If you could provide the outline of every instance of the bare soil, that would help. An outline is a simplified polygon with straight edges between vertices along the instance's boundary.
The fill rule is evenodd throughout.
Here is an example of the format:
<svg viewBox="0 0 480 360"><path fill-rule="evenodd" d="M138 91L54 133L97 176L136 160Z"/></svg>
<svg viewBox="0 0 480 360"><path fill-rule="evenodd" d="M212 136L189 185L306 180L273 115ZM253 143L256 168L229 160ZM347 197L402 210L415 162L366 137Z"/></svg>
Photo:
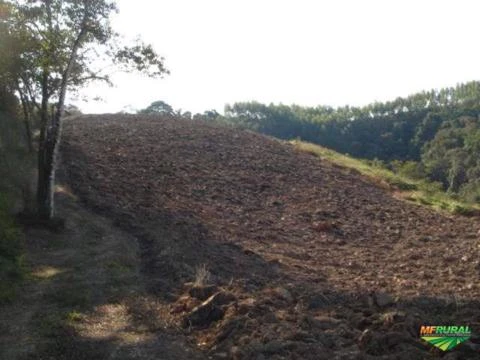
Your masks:
<svg viewBox="0 0 480 360"><path fill-rule="evenodd" d="M159 349L154 339L166 333L191 355L166 351L156 353L159 359L200 357L234 359L426 359L434 358L479 359L480 309L480 219L445 214L404 202L357 173L298 151L288 144L253 133L204 123L151 116L121 115L93 115L66 119L61 153L66 182L89 210L129 236L138 243L138 289L114 302L106 302L106 317L115 318L126 310L125 304L139 298L149 305L131 319L150 338L151 354ZM475 336L446 355L419 339L420 325L470 325ZM82 317L73 327L81 334L82 328L92 338L102 338ZM206 296L197 295L209 287L223 295L201 305ZM86 311L86 318L98 318L99 309ZM200 321L197 316L203 310L211 311ZM130 349L136 349L135 342L130 342Z"/></svg>
<svg viewBox="0 0 480 360"><path fill-rule="evenodd" d="M17 292L14 302L0 306L0 360L86 360L109 359L123 360L132 359L205 359L204 355L186 338L172 332L167 316L163 316L161 306L156 298L148 294L140 270L139 244L135 237L117 227L110 220L84 208L67 187L61 186L57 188L56 201L57 211L66 221L63 231L55 232L43 227L29 227L25 229L26 265L26 277Z"/></svg>

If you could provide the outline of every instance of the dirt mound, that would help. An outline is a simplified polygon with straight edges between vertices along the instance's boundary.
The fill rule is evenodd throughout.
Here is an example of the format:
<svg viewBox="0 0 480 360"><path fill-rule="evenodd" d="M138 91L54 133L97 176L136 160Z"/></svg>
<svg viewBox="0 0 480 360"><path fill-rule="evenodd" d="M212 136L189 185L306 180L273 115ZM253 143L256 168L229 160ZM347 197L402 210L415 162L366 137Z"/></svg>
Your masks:
<svg viewBox="0 0 480 360"><path fill-rule="evenodd" d="M424 358L438 354L418 338L419 326L425 324L469 324L478 335L480 328L479 296L480 292L480 225L477 219L446 215L400 201L356 173L294 150L290 145L254 133L197 122L148 116L104 115L72 118L65 121L62 154L71 187L90 207L114 220L141 241L143 274L148 279L149 291L171 308L171 315L180 331L195 340L200 348L217 358L272 358L353 359L380 356L387 358ZM213 286L217 294L228 294L232 301L213 304L192 295L192 287ZM464 359L479 355L475 339L454 350ZM193 312L213 310L215 317L203 323L188 324Z"/></svg>

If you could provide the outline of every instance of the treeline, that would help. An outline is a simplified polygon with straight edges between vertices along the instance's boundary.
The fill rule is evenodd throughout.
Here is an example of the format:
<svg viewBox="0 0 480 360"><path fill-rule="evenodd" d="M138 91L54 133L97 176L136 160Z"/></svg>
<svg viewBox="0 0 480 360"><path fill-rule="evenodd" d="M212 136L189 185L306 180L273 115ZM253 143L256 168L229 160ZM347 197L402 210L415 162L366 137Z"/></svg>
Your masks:
<svg viewBox="0 0 480 360"><path fill-rule="evenodd" d="M159 113L194 120L214 121L255 131L282 139L299 139L321 145L354 157L373 160L402 175L437 183L439 187L454 197L473 202L480 202L480 81L472 82L438 90L425 91L383 103L377 102L361 107L346 106L335 108L327 106L307 107L292 105L263 104L258 102L241 102L226 106L223 117L214 110L193 115L189 112L176 111L163 101L156 101L139 113Z"/></svg>
<svg viewBox="0 0 480 360"><path fill-rule="evenodd" d="M321 145L358 158L382 160L390 169L406 172L411 176L428 179L440 183L444 190L472 201L480 201L480 129L479 125L480 103L480 82L475 81L439 90L424 91L407 97L383 103L378 102L362 107L353 107L347 106L336 108L325 106L309 107L280 105L249 102L236 103L225 107L225 116L216 118L221 121L283 139L291 139L296 138Z"/></svg>

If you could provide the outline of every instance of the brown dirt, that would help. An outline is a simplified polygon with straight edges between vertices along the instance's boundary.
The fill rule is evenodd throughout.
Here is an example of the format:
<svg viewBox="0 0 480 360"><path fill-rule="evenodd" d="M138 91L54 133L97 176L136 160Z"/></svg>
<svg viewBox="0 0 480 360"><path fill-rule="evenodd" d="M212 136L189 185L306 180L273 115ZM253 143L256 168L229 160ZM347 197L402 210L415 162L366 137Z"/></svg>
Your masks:
<svg viewBox="0 0 480 360"><path fill-rule="evenodd" d="M13 303L0 306L0 360L81 360L114 359L118 360L143 359L157 360L162 353L166 354L165 359L204 359L203 355L184 338L171 333L167 317L162 316L162 308L157 299L146 292L140 271L138 242L135 237L118 228L108 219L85 209L65 187L59 187L56 197L56 211L66 219L65 229L59 233L38 227L25 228L27 275Z"/></svg>
<svg viewBox="0 0 480 360"><path fill-rule="evenodd" d="M480 240L478 219L447 215L401 201L357 173L297 151L287 144L257 134L198 122L144 116L105 115L74 118L65 121L62 154L71 188L89 207L138 239L141 251L141 274L148 294L159 302L158 312L169 318L174 333L186 335L204 353L214 358L263 359L367 359L371 358L412 359L434 358L443 355L418 339L419 326L425 324L469 324L476 334L480 334ZM235 295L237 301L223 306L224 318L201 327L180 328L186 316L200 301L189 296L188 291L202 264L210 271L210 283ZM476 339L453 350L458 359L480 358Z"/></svg>

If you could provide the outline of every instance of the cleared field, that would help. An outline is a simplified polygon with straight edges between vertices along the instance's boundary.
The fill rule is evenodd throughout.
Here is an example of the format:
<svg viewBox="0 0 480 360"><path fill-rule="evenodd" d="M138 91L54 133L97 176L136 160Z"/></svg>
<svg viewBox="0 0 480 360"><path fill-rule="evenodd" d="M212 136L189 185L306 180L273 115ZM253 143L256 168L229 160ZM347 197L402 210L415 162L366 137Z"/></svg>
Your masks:
<svg viewBox="0 0 480 360"><path fill-rule="evenodd" d="M314 144L295 140L290 142L297 148L343 167L353 169L366 176L380 186L395 192L396 197L430 207L437 210L470 216L480 216L480 208L478 204L474 203L467 203L461 200L457 200L445 193L440 184L429 182L424 179L415 179L392 171L383 166L375 165L373 161L352 158L321 146Z"/></svg>
<svg viewBox="0 0 480 360"><path fill-rule="evenodd" d="M357 359L375 357L420 359L440 356L438 352L418 338L420 325L469 324L475 334L480 334L480 224L478 219L444 214L399 200L358 173L298 150L291 145L248 132L188 121L147 116L94 115L68 119L65 123L61 154L69 185L77 196L96 212L114 220L115 224L136 237L140 242L142 271L149 293L159 299L175 334L186 336L202 351L215 358ZM225 298L213 305L216 313L198 322L194 316L204 298L191 289L221 293ZM479 356L478 336L454 350L463 359Z"/></svg>

